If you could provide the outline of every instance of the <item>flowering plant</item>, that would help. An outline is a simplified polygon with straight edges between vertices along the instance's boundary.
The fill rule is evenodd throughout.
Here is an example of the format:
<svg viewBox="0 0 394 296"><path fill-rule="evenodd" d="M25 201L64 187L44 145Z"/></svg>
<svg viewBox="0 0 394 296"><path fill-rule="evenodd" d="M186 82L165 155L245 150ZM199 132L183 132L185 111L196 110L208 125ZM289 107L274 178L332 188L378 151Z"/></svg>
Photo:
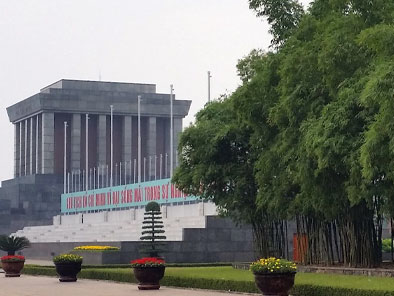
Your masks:
<svg viewBox="0 0 394 296"><path fill-rule="evenodd" d="M12 255L6 255L8 256L4 256L0 258L1 262L7 262L5 263L12 262L23 262L25 261L25 257L24 256Z"/></svg>
<svg viewBox="0 0 394 296"><path fill-rule="evenodd" d="M78 250L93 251L118 251L119 249L119 247L109 246L91 246L87 245L85 246L79 246L74 248L74 250Z"/></svg>
<svg viewBox="0 0 394 296"><path fill-rule="evenodd" d="M132 268L133 267L158 267L165 266L165 261L162 259L155 257L144 257L146 258L137 259L130 262Z"/></svg>
<svg viewBox="0 0 394 296"><path fill-rule="evenodd" d="M260 259L250 265L250 269L253 273L257 274L278 273L292 273L296 272L297 268L295 263L291 261L289 261L285 259L280 259L273 257L269 257L271 258L264 259Z"/></svg>
<svg viewBox="0 0 394 296"><path fill-rule="evenodd" d="M53 259L53 262L56 263L82 263L83 257L78 255L70 254L62 254L57 256L56 255Z"/></svg>

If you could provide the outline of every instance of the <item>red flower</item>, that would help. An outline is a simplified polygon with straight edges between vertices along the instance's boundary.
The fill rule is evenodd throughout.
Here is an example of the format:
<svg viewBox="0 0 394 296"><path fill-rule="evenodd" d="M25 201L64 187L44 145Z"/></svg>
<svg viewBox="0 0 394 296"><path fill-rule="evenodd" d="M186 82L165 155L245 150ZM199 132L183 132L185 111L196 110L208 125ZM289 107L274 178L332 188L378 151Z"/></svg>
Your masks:
<svg viewBox="0 0 394 296"><path fill-rule="evenodd" d="M165 264L165 261L162 259L154 257L144 257L146 258L137 259L130 262L132 265L136 267L141 266L161 266Z"/></svg>
<svg viewBox="0 0 394 296"><path fill-rule="evenodd" d="M1 261L8 262L16 262L25 261L25 257L24 256L12 255L7 255L9 256L4 256L0 258Z"/></svg>

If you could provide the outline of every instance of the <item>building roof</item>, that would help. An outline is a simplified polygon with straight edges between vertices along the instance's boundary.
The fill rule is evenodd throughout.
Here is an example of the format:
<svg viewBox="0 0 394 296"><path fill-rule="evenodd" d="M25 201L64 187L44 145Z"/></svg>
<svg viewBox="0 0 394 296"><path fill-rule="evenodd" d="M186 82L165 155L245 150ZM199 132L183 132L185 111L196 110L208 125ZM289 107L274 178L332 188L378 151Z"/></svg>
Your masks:
<svg viewBox="0 0 394 296"><path fill-rule="evenodd" d="M110 105L114 105L114 114L119 115L137 115L137 97L141 94L141 116L149 116L168 117L170 113L170 94L162 94L156 93L156 85L152 84L113 82L70 80L62 79L40 90L40 92L7 108L7 112L10 120L13 123L43 112L68 113L110 114ZM184 117L188 114L191 104L191 100L176 100L174 95L173 108L174 117Z"/></svg>

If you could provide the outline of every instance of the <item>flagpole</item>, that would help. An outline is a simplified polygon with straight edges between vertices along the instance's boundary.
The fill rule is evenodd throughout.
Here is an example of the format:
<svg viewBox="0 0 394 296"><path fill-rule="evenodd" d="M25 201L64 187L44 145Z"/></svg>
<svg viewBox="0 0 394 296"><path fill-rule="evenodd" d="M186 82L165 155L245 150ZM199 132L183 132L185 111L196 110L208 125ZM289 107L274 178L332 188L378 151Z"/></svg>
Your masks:
<svg viewBox="0 0 394 296"><path fill-rule="evenodd" d="M64 125L64 194L66 194L67 188L67 123L65 120Z"/></svg>
<svg viewBox="0 0 394 296"><path fill-rule="evenodd" d="M210 80L212 76L211 77L211 73L212 72L208 71L208 104L210 101L211 89L210 84Z"/></svg>
<svg viewBox="0 0 394 296"><path fill-rule="evenodd" d="M110 115L111 126L110 145L110 155L111 161L110 159L111 164L110 171L110 187L114 186L113 185L113 105L110 105L111 114Z"/></svg>
<svg viewBox="0 0 394 296"><path fill-rule="evenodd" d="M141 183L141 117L140 119L141 115L141 105L141 97L139 94L137 101L138 99L138 183Z"/></svg>
<svg viewBox="0 0 394 296"><path fill-rule="evenodd" d="M88 122L89 118L87 113L86 115L85 126L85 166L86 172L89 172L88 163L89 156L88 151L88 135L89 131L88 126ZM86 179L86 190L90 189L89 188L89 181L87 177Z"/></svg>
<svg viewBox="0 0 394 296"><path fill-rule="evenodd" d="M173 145L173 104L173 86L171 83L170 88L171 91L170 96L170 178L172 178L173 172Z"/></svg>

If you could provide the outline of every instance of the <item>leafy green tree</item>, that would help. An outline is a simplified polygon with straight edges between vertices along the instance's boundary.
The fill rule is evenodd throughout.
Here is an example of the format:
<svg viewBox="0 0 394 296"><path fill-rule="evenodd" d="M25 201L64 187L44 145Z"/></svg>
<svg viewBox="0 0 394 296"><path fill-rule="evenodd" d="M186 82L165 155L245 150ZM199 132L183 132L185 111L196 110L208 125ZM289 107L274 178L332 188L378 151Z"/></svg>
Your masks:
<svg viewBox="0 0 394 296"><path fill-rule="evenodd" d="M292 32L298 25L301 19L304 12L302 5L296 0L249 0L249 7L254 10L257 14L257 16L262 16L266 17L268 22L271 27L269 32L274 36L271 42L274 47L278 47L284 43L286 39L290 37Z"/></svg>
<svg viewBox="0 0 394 296"><path fill-rule="evenodd" d="M254 49L246 56L238 61L237 68L238 75L242 81L244 83L245 83L251 80L256 74L259 70L260 68L265 55L266 55L264 51L260 50L256 50Z"/></svg>
<svg viewBox="0 0 394 296"><path fill-rule="evenodd" d="M197 195L212 201L217 205L221 215L233 218L237 223L250 223L253 227L257 253L261 256L278 255L285 256L287 249L283 239L269 240L268 237L284 236L286 225L256 206L257 187L254 181L254 152L250 144L250 137L251 129L246 125L235 119L235 107L230 99L224 99L220 101L213 101L197 114L196 123L185 129L181 136L178 155L180 164L173 177L173 181L177 184L178 188L189 194ZM281 233L275 230L280 229Z"/></svg>
<svg viewBox="0 0 394 296"><path fill-rule="evenodd" d="M266 53L255 50L238 63L238 71L243 84L228 99L207 105L198 115L196 123L182 134L180 145L181 165L174 178L184 190L212 200L228 215L246 222L270 225L289 219L296 220L298 234L308 239L303 263L331 263L338 261L351 266L378 266L381 261L381 241L383 218L394 216L394 147L394 105L393 101L394 87L394 37L394 2L379 0L314 0L307 12L303 12L297 1L250 0L249 5L261 16L266 16L271 26L275 51ZM282 244L275 244L273 236L281 231L267 231L257 238L262 245L277 248Z"/></svg>

